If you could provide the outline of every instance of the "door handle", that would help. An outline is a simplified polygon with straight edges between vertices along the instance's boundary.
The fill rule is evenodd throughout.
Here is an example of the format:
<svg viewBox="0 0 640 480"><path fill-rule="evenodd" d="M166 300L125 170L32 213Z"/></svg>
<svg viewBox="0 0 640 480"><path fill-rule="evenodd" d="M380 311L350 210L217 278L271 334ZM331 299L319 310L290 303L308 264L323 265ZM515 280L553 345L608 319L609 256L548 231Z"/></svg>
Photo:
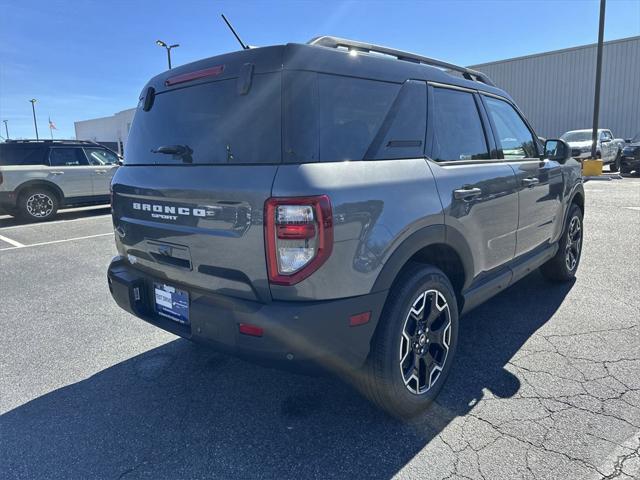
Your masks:
<svg viewBox="0 0 640 480"><path fill-rule="evenodd" d="M537 177L533 177L531 178L526 178L522 180L522 184L527 187L532 187L540 183L540 181Z"/></svg>
<svg viewBox="0 0 640 480"><path fill-rule="evenodd" d="M51 171L50 173L53 175L62 175L65 173L62 171Z"/></svg>
<svg viewBox="0 0 640 480"><path fill-rule="evenodd" d="M97 174L104 174L108 172L105 170L95 170L93 171Z"/></svg>
<svg viewBox="0 0 640 480"><path fill-rule="evenodd" d="M482 194L482 190L476 187L470 188L471 187L466 187L460 189L454 190L453 194L455 199L459 199L468 200L472 198L476 197Z"/></svg>

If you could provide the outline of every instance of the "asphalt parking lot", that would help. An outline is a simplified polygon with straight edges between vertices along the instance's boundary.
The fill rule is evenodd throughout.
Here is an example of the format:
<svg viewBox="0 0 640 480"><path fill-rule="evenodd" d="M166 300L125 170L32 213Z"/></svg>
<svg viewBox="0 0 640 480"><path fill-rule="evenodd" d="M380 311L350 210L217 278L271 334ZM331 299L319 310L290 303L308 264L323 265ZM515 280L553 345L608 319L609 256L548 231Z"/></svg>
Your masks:
<svg viewBox="0 0 640 480"><path fill-rule="evenodd" d="M446 386L426 419L405 426L377 411L349 387L331 377L309 377L259 367L217 353L156 329L120 310L110 298L105 277L106 266L115 251L108 208L62 213L54 223L27 225L0 216L0 460L3 479L67 478L135 479L224 478L469 478L584 479L640 478L640 178L588 183L583 258L575 283L561 286L545 283L537 272L469 314L461 323L458 359Z"/></svg>

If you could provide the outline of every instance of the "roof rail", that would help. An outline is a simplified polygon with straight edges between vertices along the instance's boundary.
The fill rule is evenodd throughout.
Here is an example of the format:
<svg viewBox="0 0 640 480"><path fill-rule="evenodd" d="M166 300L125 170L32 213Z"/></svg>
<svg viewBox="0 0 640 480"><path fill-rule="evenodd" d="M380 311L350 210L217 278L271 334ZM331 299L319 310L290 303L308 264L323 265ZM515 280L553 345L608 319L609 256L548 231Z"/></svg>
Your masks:
<svg viewBox="0 0 640 480"><path fill-rule="evenodd" d="M486 74L439 60L419 55L382 46L331 36L321 36L313 38L308 43L309 45L322 46L332 48L345 48L352 50L370 53L372 52L392 56L398 59L415 63L419 63L454 71L461 73L464 78L471 81L478 81L491 86L496 86L493 82Z"/></svg>
<svg viewBox="0 0 640 480"><path fill-rule="evenodd" d="M91 140L76 140L54 139L7 139L6 143L57 143L83 144L97 144L99 143Z"/></svg>

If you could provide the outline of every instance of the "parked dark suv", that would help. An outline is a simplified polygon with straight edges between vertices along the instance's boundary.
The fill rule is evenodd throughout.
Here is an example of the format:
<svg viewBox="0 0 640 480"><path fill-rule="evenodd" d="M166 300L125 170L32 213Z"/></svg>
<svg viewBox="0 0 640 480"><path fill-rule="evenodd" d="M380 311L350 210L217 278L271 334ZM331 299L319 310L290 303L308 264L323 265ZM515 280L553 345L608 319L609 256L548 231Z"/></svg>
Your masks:
<svg viewBox="0 0 640 480"><path fill-rule="evenodd" d="M628 174L634 171L638 174L640 174L640 133L639 133L627 141L622 152L621 163L621 173Z"/></svg>
<svg viewBox="0 0 640 480"><path fill-rule="evenodd" d="M244 50L188 64L156 76L144 87L130 132L124 163L113 179L113 217L118 253L108 268L108 283L115 301L127 311L170 332L238 355L284 365L318 364L351 377L374 403L404 419L423 411L443 385L456 352L459 317L537 268L550 280L565 281L574 277L580 259L584 195L579 165L563 140L547 140L544 147L510 97L481 73L406 52L333 37L319 37L310 42Z"/></svg>

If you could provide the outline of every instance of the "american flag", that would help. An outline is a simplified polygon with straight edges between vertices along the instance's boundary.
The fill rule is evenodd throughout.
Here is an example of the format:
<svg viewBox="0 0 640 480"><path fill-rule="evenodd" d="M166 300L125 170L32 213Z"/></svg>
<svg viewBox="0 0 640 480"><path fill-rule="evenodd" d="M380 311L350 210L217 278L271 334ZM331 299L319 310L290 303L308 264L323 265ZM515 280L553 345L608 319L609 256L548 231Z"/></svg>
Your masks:
<svg viewBox="0 0 640 480"><path fill-rule="evenodd" d="M53 129L57 130L57 127L56 126L49 117L49 126L50 130L55 130Z"/></svg>

